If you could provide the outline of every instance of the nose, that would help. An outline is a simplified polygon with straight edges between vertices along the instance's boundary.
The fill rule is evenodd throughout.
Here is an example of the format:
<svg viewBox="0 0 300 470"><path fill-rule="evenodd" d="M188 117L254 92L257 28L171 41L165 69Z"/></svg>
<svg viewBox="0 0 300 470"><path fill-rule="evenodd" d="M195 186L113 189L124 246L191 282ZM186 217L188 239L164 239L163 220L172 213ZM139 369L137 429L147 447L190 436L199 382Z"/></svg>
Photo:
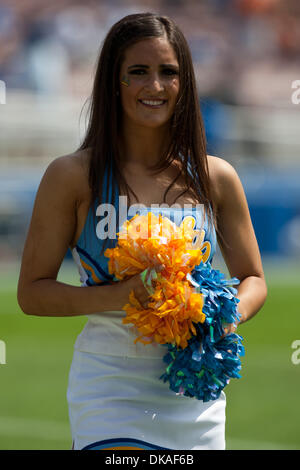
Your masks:
<svg viewBox="0 0 300 470"><path fill-rule="evenodd" d="M159 92L163 90L164 90L164 85L160 77L159 78L159 74L156 73L154 74L149 75L149 78L145 86L145 88L150 90L152 91Z"/></svg>

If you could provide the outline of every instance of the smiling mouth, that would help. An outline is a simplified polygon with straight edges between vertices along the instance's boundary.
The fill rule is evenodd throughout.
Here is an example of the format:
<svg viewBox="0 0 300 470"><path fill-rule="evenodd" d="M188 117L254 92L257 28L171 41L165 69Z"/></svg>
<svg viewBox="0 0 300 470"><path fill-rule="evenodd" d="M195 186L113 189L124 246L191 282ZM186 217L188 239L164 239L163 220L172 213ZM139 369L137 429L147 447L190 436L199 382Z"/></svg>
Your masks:
<svg viewBox="0 0 300 470"><path fill-rule="evenodd" d="M164 105L167 101L168 100L138 100L141 104L147 107L152 108L159 108Z"/></svg>

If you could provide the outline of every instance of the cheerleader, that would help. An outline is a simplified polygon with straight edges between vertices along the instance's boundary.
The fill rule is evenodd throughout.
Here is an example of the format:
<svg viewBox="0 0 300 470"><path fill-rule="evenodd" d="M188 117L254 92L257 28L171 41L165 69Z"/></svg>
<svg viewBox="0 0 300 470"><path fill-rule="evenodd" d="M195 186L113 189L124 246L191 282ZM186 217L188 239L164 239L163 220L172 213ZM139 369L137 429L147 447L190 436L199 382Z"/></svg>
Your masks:
<svg viewBox="0 0 300 470"><path fill-rule="evenodd" d="M212 261L218 243L231 276L240 279L238 290L240 322L246 322L257 313L265 302L267 292L261 259L242 184L234 168L222 158L207 155L203 128L191 55L186 39L178 27L170 18L149 13L128 15L112 26L105 39L99 55L92 94L88 128L82 144L74 153L56 158L46 169L38 190L23 255L18 287L18 300L21 308L27 315L50 316L66 316L87 315L87 323L75 342L67 392L73 449L165 449L178 450L225 449L225 419L226 397L223 391L218 399L207 402L177 395L159 378L162 373L162 359L166 349L162 345L134 343L135 336L129 325L122 323L125 313L122 308L128 301L130 291L146 308L150 296L139 274L118 283L109 272L105 248L114 246L121 222L131 217L137 208L147 213L155 205L159 212L179 224L187 218L192 219L207 260ZM57 281L57 275L69 247L80 276L81 286L73 286ZM127 212L120 210L125 199Z"/></svg>

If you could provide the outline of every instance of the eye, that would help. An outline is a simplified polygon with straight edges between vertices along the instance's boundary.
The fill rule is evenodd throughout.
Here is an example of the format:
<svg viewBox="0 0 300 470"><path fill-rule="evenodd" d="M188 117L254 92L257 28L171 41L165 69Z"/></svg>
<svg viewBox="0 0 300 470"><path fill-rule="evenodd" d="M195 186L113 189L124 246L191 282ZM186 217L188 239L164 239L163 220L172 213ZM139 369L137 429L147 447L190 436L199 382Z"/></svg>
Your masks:
<svg viewBox="0 0 300 470"><path fill-rule="evenodd" d="M161 73L168 76L178 75L178 71L176 69L168 68L164 68L166 69L162 69ZM134 69L129 72L129 74L134 75L143 75L148 72L144 69Z"/></svg>
<svg viewBox="0 0 300 470"><path fill-rule="evenodd" d="M145 70L143 69L136 69L129 72L129 74L133 75L131 74L141 75L145 73Z"/></svg>
<svg viewBox="0 0 300 470"><path fill-rule="evenodd" d="M178 75L178 74L177 70L169 68L165 69L163 69L163 73L166 75Z"/></svg>

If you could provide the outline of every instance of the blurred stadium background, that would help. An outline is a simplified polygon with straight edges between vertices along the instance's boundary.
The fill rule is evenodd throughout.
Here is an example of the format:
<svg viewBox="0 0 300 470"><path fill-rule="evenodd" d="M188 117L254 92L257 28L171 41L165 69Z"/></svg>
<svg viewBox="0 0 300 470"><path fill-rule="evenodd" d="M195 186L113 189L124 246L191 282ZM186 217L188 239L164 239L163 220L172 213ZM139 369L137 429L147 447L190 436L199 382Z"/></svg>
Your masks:
<svg viewBox="0 0 300 470"><path fill-rule="evenodd" d="M300 364L292 360L292 343L300 338L300 96L297 90L300 78L300 3L296 0L155 0L148 1L120 0L52 0L51 4L40 0L0 0L0 337L6 347L6 357L0 356L0 449L69 449L71 444L66 397L67 382L75 338L85 324L85 317L69 318L28 317L21 313L16 300L16 289L22 251L36 190L47 165L58 156L73 152L83 137L86 124L86 110L91 90L97 55L102 41L110 26L123 16L141 11L151 11L172 17L186 34L193 56L201 106L205 122L209 153L226 159L236 168L243 182L264 265L269 291L268 300L259 315L239 328L246 348L241 379L231 382L227 389L227 449L300 449ZM58 278L79 286L77 273L67 253ZM214 266L226 269L218 252Z"/></svg>

